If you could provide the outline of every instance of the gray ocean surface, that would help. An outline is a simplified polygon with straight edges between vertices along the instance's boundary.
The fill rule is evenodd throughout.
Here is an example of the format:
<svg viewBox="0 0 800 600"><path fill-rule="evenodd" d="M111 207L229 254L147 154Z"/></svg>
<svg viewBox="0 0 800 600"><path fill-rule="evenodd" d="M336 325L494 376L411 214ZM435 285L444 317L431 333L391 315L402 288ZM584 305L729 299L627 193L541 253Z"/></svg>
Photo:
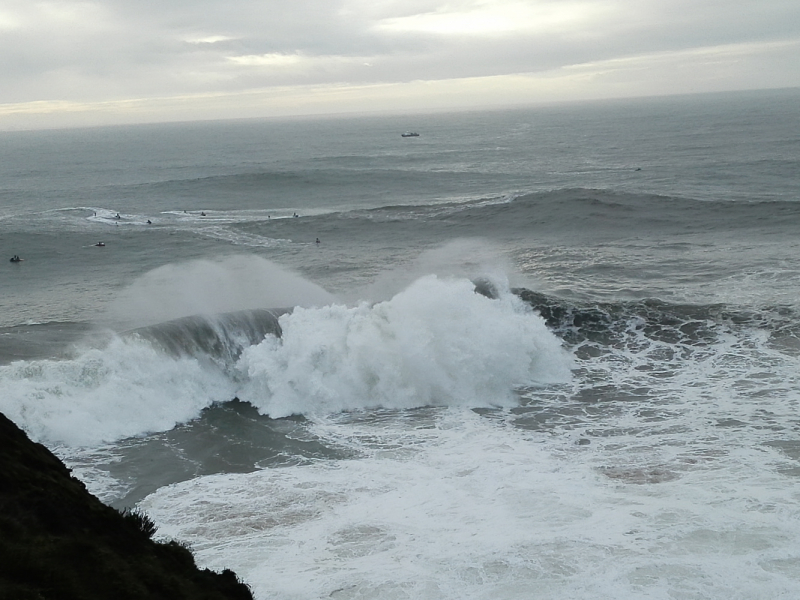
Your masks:
<svg viewBox="0 0 800 600"><path fill-rule="evenodd" d="M202 566L234 569L261 598L726 598L795 598L800 592L800 414L800 89L586 103L470 113L187 123L0 133L0 410L60 455L101 499L117 507L139 506L157 522L160 534L191 544Z"/></svg>

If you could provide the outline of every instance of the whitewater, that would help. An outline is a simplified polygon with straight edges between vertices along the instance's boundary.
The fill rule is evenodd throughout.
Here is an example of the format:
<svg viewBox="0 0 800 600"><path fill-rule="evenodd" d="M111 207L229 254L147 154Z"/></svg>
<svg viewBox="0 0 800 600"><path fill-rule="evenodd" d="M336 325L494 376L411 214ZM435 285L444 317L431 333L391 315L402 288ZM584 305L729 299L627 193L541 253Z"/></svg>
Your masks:
<svg viewBox="0 0 800 600"><path fill-rule="evenodd" d="M268 311L183 319L114 336L105 346L81 351L73 359L18 362L0 368L7 392L6 414L39 439L75 446L90 445L168 428L193 418L217 400L239 398L271 418L383 408L402 409L437 405L475 407L511 405L513 385L569 381L571 360L537 314L508 291L496 300L477 293L469 279L444 281L428 275L388 301L352 306L333 304L317 308L298 307L279 317Z"/></svg>
<svg viewBox="0 0 800 600"><path fill-rule="evenodd" d="M582 598L725 599L796 598L800 592L800 438L800 268L798 264L800 137L797 89L766 92L619 101L475 113L199 123L2 134L0 138L0 246L25 260L0 268L0 411L59 455L92 492L113 506L143 509L158 525L158 536L190 545L201 567L235 570L259 599L453 599Z"/></svg>

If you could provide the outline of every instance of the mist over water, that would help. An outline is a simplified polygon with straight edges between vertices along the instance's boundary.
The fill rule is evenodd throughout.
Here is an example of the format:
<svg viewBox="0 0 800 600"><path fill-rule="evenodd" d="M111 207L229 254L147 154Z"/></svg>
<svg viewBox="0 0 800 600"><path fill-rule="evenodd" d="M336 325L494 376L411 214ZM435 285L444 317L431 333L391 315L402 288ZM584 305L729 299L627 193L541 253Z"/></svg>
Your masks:
<svg viewBox="0 0 800 600"><path fill-rule="evenodd" d="M200 260L164 265L145 274L121 292L109 310L109 320L128 329L149 325L182 317L200 314L209 315L247 309L311 306L329 304L334 297L319 286L272 262L256 256L233 255L211 260Z"/></svg>

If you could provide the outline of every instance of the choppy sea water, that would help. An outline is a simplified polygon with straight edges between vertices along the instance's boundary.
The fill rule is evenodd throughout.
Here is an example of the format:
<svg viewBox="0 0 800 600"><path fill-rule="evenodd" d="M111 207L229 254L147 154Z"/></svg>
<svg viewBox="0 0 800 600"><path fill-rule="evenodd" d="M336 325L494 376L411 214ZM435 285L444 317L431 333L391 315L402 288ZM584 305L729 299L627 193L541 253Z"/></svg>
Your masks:
<svg viewBox="0 0 800 600"><path fill-rule="evenodd" d="M157 522L160 534L191 544L201 566L233 569L263 598L795 598L800 590L798 384L798 251L800 147L798 92L790 91L601 103L498 112L316 120L221 122L0 135L0 245L25 260L3 264L0 303L0 410L60 455L100 498L118 507L138 505Z"/></svg>

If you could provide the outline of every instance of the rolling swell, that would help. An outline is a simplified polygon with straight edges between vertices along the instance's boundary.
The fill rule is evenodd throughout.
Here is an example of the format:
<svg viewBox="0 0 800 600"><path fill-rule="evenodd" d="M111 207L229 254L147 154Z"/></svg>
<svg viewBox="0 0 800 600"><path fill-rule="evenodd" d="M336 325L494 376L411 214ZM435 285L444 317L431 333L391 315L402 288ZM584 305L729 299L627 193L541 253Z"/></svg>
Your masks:
<svg viewBox="0 0 800 600"><path fill-rule="evenodd" d="M302 190L302 204L308 208L324 208L325 213L331 208L331 197L342 197L347 205L372 206L376 197L386 198L395 203L407 202L418 197L420 189L434 196L462 195L472 193L474 175L455 172L430 172L413 168L377 168L356 164L336 165L332 167L322 164L314 168L297 170L288 169L268 170L173 179L166 181L146 184L143 192L175 199L195 199L199 197L213 197L219 201L235 201L238 208L263 209L266 197L271 209L294 205L298 190ZM496 179L495 185L502 185L502 180L486 172L483 179Z"/></svg>
<svg viewBox="0 0 800 600"><path fill-rule="evenodd" d="M626 237L651 233L667 233L672 234L733 232L746 230L749 235L760 231L772 235L777 230L800 226L800 203L793 201L740 202L721 199L713 201L688 198L600 189L569 188L520 195L507 202L480 202L465 206L463 213L454 216L467 222L473 221L479 226L494 226L512 231L516 230L535 231L539 234L575 234L589 238L611 236ZM438 219L447 219L453 216L444 214Z"/></svg>
<svg viewBox="0 0 800 600"><path fill-rule="evenodd" d="M137 337L147 341L169 354L176 357L188 356L198 358L209 357L226 365L234 364L244 348L260 343L268 335L281 336L281 328L277 318L289 310L271 310L256 309L212 315L195 315L132 330L123 334L123 337Z"/></svg>
<svg viewBox="0 0 800 600"><path fill-rule="evenodd" d="M722 199L707 200L605 189L565 188L512 195L487 196L477 199L455 201L412 204L393 203L382 207L345 211L319 216L310 216L298 223L289 220L240 223L234 226L248 233L293 239L309 228L319 232L329 239L339 237L351 239L353 235L374 236L382 242L390 235L401 233L403 238L420 234L425 238L444 239L456 236L494 236L544 239L561 244L568 240L592 241L657 235L680 236L695 234L703 237L741 234L774 236L782 232L793 233L800 224L800 203L792 200L747 202ZM435 190L429 190L431 198L436 195Z"/></svg>

